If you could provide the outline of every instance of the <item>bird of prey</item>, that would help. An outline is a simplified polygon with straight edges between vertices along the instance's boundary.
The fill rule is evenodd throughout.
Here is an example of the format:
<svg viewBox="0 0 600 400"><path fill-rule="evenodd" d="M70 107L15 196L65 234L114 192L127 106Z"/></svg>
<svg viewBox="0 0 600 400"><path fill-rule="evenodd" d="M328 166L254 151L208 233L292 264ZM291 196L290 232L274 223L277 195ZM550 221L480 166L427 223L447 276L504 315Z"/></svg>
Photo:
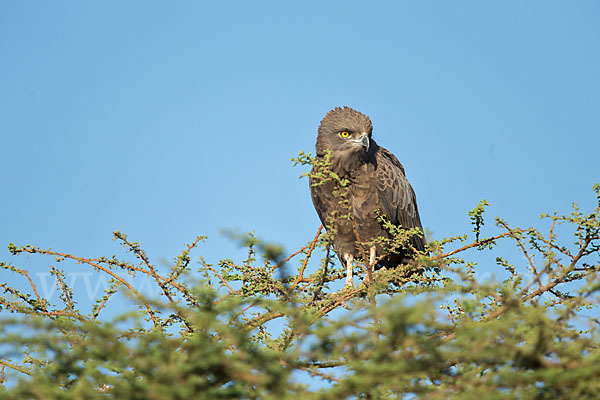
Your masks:
<svg viewBox="0 0 600 400"><path fill-rule="evenodd" d="M406 178L403 166L391 152L377 144L372 138L372 124L369 117L349 107L337 107L327 113L320 123L316 144L316 158L309 177L311 195L314 206L323 224L333 235L333 247L346 270L346 286L353 286L352 272L354 259L362 257L365 262L368 255L367 278L370 279L375 263L382 267L394 267L408 262L414 255L414 250L422 251L426 247L422 234L409 237L409 246L392 251L386 250L380 237L390 239L390 230L383 227L382 218L400 229L422 228L414 191ZM322 164L328 158L328 170L337 174L338 180L328 178L323 174ZM339 180L346 180L345 188L341 188Z"/></svg>

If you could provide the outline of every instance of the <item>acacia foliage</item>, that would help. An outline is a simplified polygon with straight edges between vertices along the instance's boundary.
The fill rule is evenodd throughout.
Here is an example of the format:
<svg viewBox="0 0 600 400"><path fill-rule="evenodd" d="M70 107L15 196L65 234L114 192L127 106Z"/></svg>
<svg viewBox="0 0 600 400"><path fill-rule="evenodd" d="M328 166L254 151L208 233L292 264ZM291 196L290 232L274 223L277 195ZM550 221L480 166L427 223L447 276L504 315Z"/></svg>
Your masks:
<svg viewBox="0 0 600 400"><path fill-rule="evenodd" d="M50 257L59 263L73 262L110 277L111 285L88 311L77 306L77 294L68 284L63 271L53 266L61 301L55 305L41 295L28 271L3 261L1 268L22 278L23 285L16 287L1 282L0 359L1 397L46 399L125 398L137 399L240 398L256 399L439 398L595 399L600 391L600 368L598 303L600 287L600 184L593 185L598 206L585 212L575 205L569 214L542 215L544 229L513 227L497 217L491 237L484 233L485 200L469 212L473 228L469 234L429 242L427 251L418 255L419 269L412 266L376 272L372 282L342 289L344 270L335 260L329 236L320 227L313 239L295 253L285 255L281 249L249 235L238 238L249 251L242 262L224 259L214 266L195 253L206 237L196 237L167 268L156 265L141 246L119 231L113 235L126 251L121 256L88 258L32 246L8 246L12 256ZM101 318L119 293L128 294L134 307L115 318ZM131 278L141 274L153 281L160 296L148 297L136 290ZM522 256L513 262L500 254L501 244L512 243ZM409 233L398 229L390 241L390 251L407 242ZM474 262L482 252L492 257L493 265ZM482 278L480 271L498 270L496 280ZM296 162L309 165L314 160L301 152ZM357 265L358 274L364 278L366 267ZM324 179L340 179L329 171Z"/></svg>

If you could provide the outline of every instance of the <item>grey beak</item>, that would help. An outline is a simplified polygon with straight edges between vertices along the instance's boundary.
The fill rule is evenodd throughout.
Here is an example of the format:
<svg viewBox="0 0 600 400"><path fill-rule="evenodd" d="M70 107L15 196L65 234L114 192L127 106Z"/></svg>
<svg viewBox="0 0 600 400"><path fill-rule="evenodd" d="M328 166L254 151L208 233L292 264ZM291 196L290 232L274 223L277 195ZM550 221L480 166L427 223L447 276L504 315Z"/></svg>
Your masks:
<svg viewBox="0 0 600 400"><path fill-rule="evenodd" d="M359 141L361 145L365 148L365 152L369 150L369 138L367 134L364 134L360 136Z"/></svg>

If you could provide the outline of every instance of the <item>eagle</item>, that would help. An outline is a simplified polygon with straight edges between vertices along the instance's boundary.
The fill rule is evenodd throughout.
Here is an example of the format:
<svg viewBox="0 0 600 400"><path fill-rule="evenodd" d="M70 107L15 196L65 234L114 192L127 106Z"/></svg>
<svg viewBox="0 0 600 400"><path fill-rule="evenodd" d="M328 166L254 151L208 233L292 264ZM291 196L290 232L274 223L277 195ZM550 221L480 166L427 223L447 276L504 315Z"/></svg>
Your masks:
<svg viewBox="0 0 600 400"><path fill-rule="evenodd" d="M333 238L333 248L346 270L346 287L353 287L353 261L360 257L366 262L368 256L367 278L370 282L375 265L391 268L410 262L416 251L423 251L425 246L415 193L405 175L404 167L392 153L375 142L372 137L373 126L368 116L348 107L337 107L327 113L319 124L316 145L316 155L309 178L311 198L321 221ZM381 238L390 239L393 235L385 222L401 229L419 228L421 233L412 235L406 246L389 251ZM327 176L326 171L334 173Z"/></svg>

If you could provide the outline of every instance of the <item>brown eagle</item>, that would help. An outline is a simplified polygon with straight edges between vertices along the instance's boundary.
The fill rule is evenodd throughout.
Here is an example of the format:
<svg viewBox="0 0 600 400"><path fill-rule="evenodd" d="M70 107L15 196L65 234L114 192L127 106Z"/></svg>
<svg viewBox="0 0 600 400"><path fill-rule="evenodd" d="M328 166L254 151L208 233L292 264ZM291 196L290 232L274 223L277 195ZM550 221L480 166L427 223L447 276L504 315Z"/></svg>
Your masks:
<svg viewBox="0 0 600 400"><path fill-rule="evenodd" d="M380 216L394 225L407 229L416 227L422 230L415 194L405 175L403 166L391 152L377 144L372 138L372 124L369 117L349 107L337 107L327 113L319 125L316 145L316 159L310 175L310 188L313 204L323 224L334 235L333 248L347 271L346 286L353 286L352 276L353 262L354 258L368 258L368 279L376 263L382 267L394 267L409 261L415 252L405 248L396 249L391 252L385 250L379 237L390 238L390 233L382 224ZM341 203L340 184L333 179L323 179L322 163L330 152L329 167L341 179L347 180L345 196L347 203ZM422 235L412 235L408 246L420 251L424 250L425 241Z"/></svg>

